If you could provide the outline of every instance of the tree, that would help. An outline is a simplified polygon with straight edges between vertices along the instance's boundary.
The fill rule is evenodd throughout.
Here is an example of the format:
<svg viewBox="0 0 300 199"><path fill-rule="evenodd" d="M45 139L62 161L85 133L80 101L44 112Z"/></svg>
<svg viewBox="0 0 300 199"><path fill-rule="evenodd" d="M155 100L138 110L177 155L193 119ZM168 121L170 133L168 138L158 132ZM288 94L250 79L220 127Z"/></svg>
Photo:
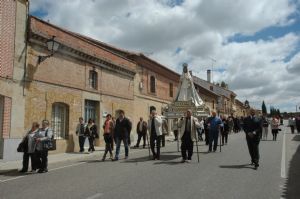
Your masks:
<svg viewBox="0 0 300 199"><path fill-rule="evenodd" d="M221 87L224 88L228 87L227 86L227 85L223 80L221 83Z"/></svg>
<svg viewBox="0 0 300 199"><path fill-rule="evenodd" d="M267 110L264 100L262 103L262 111L263 115L266 115L267 114Z"/></svg>

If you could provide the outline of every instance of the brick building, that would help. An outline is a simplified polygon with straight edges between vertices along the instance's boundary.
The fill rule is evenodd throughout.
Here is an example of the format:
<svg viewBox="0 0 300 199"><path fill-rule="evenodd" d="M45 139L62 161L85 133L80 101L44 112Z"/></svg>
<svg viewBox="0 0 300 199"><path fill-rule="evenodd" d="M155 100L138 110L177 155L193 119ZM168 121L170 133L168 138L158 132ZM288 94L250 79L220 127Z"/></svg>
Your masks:
<svg viewBox="0 0 300 199"><path fill-rule="evenodd" d="M214 93L218 96L217 101L213 101L212 104L213 109L217 112L218 115L227 116L231 115L236 113L236 107L235 102L236 94L232 91L226 88L224 88L220 86L213 83L211 83L210 70L208 70L207 73L207 80L204 80L198 77L194 76L193 75L194 82L195 84L200 86Z"/></svg>
<svg viewBox="0 0 300 199"><path fill-rule="evenodd" d="M30 126L32 121L40 121L45 118L49 120L54 131L57 142L57 148L56 152L63 152L78 151L78 140L75 134L75 129L78 122L78 118L82 116L87 121L90 117L101 127L107 113L115 113L118 109L123 109L128 117L132 118L134 114L134 81L136 64L130 60L120 56L92 42L85 38L56 26L38 19L34 17L30 17L30 38L28 42L28 57L26 79L26 87L25 126ZM50 53L46 46L46 41L54 36L55 41L59 43L58 51L52 56L46 59L42 62L39 62L39 56L46 56ZM102 136L101 135L99 141L101 145Z"/></svg>
<svg viewBox="0 0 300 199"><path fill-rule="evenodd" d="M19 159L22 154L16 154L16 148L21 139L34 121L40 122L44 119L48 119L54 131L57 142L57 148L56 153L78 151L78 141L75 130L79 117L83 117L86 121L91 117L101 127L107 114L117 115L118 110L123 109L133 123L132 138L135 134L135 128L140 116L147 120L151 110L155 109L160 113L165 106L173 101L177 91L180 75L159 63L140 53L130 52L73 32L64 29L34 17L28 17L28 1L22 0L1 1L1 10L4 14L1 20L1 26L5 27L0 33L6 37L1 37L0 86L0 158L7 159ZM195 88L210 110L219 110L217 102L221 99L230 100L228 114L232 108L231 101L236 97L232 91L216 92L203 84L201 79L196 81L194 77ZM53 54L47 47L47 43L51 38L59 45L57 50ZM96 145L101 145L103 141L102 135Z"/></svg>
<svg viewBox="0 0 300 199"><path fill-rule="evenodd" d="M25 97L23 91L24 87L23 80L26 55L26 29L28 9L28 0L5 0L0 2L0 11L1 15L0 24L1 29L0 46L0 158L6 160L19 158L22 154L16 154L15 147L20 141L21 134L24 134L24 113Z"/></svg>

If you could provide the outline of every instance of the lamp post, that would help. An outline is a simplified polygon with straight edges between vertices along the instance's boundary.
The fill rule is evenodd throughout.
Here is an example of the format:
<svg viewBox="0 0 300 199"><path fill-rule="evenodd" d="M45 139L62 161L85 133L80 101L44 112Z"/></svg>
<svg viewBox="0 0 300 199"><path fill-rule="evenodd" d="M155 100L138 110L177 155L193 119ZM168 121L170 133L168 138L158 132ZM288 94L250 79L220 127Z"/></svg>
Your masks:
<svg viewBox="0 0 300 199"><path fill-rule="evenodd" d="M43 56L38 56L38 64L39 64L48 58L54 55L54 54L58 49L60 44L59 43L55 41L55 36L52 36L52 38L47 40L47 42L46 42L48 50L51 52L49 55Z"/></svg>

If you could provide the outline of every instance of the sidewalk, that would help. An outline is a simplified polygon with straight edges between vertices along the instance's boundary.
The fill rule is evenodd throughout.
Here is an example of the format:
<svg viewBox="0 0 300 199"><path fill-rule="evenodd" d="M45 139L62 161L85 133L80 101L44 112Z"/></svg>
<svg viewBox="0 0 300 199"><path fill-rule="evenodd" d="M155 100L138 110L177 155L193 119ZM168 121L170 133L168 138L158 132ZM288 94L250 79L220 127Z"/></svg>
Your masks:
<svg viewBox="0 0 300 199"><path fill-rule="evenodd" d="M92 153L85 152L85 153L74 152L66 153L53 154L49 154L48 159L48 164L51 164L61 162L70 161L79 160L91 157L97 156L100 158L103 153L105 148L103 147L95 147L95 151ZM4 172L6 172L10 170L17 170L22 168L22 160L12 161L6 161L0 160L0 174ZM87 151L87 147L86 150L84 151Z"/></svg>
<svg viewBox="0 0 300 199"><path fill-rule="evenodd" d="M101 158L104 152L105 148L104 146L102 147L95 147L96 151L92 153L84 152L86 153L73 152L67 153L49 154L48 159L48 164L50 164L68 161L80 160L92 157L94 157L98 156L99 160ZM0 174L4 172L6 172L10 170L17 170L22 168L22 160L12 161L6 161L0 160ZM174 136L166 136L166 139L165 137L166 142L169 142L174 140ZM136 140L135 140L130 144L132 148L135 144ZM87 151L88 147L85 147L85 151Z"/></svg>

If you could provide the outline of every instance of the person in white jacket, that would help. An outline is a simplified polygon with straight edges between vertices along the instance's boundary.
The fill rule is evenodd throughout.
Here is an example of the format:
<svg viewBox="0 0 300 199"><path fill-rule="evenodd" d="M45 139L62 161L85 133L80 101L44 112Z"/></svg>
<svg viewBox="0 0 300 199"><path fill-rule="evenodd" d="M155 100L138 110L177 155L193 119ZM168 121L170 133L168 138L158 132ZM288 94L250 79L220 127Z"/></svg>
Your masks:
<svg viewBox="0 0 300 199"><path fill-rule="evenodd" d="M200 128L200 123L199 125L198 119L192 116L192 111L187 109L186 116L180 119L178 126L180 129L181 147L182 159L182 163L186 162L190 162L192 158L193 152L193 142L196 141L197 137L196 136L196 129L199 128Z"/></svg>
<svg viewBox="0 0 300 199"><path fill-rule="evenodd" d="M160 158L160 150L162 135L162 125L163 121L161 117L162 116L157 115L157 114L156 110L152 110L148 124L148 128L150 135L150 146L153 156L153 160L157 159L158 161ZM155 143L157 149L155 153Z"/></svg>

